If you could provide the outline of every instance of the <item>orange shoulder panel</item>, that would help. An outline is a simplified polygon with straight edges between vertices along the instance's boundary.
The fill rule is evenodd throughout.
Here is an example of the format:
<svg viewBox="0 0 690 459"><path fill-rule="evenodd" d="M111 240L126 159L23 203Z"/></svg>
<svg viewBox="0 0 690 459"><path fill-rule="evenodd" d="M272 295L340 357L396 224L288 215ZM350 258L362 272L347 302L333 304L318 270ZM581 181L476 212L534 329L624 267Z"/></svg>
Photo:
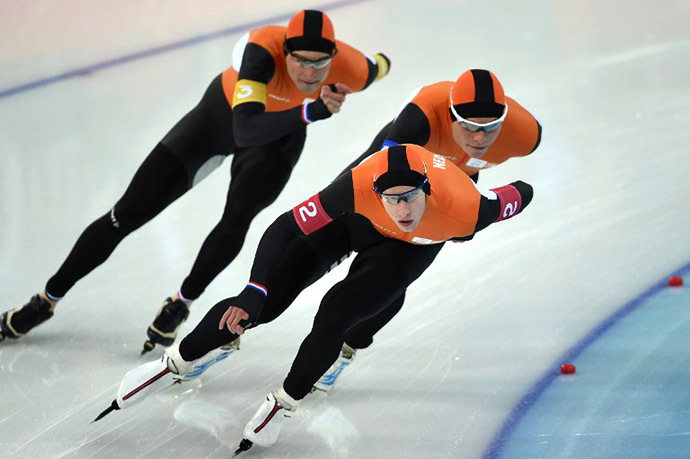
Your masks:
<svg viewBox="0 0 690 459"><path fill-rule="evenodd" d="M257 29L255 29L250 32L249 43L257 44L267 50L275 59L284 56L283 44L285 36L286 27L282 26L268 26Z"/></svg>
<svg viewBox="0 0 690 459"><path fill-rule="evenodd" d="M269 26L251 30L249 33L248 43L254 43L259 45L268 51L273 57L275 66L279 65L276 58L283 55L282 45L286 28L283 26ZM227 102L232 105L234 91L238 76L238 71L232 65L222 72L222 85ZM242 63L233 63L239 65Z"/></svg>
<svg viewBox="0 0 690 459"><path fill-rule="evenodd" d="M487 161L498 163L502 162L512 157L525 156L532 152L537 142L539 134L538 122L533 115L512 98L507 96L508 114L501 128L501 132L495 141L485 154Z"/></svg>
<svg viewBox="0 0 690 459"><path fill-rule="evenodd" d="M472 160L467 154L458 166L471 175L479 170L488 168L502 163L511 158L525 156L531 153L536 145L538 137L538 125L535 118L512 98L506 97L508 108L508 114L495 141L479 160Z"/></svg>
<svg viewBox="0 0 690 459"><path fill-rule="evenodd" d="M425 114L430 121L439 122L445 125L446 120L450 121L446 115L450 106L450 92L453 82L447 81L437 83L422 87L418 92L411 102L418 106Z"/></svg>
<svg viewBox="0 0 690 459"><path fill-rule="evenodd" d="M452 121L449 114L450 100L450 91L454 82L448 81L444 81L423 87L413 99L412 102L420 108L426 116L429 123L430 131L429 141L423 146L433 152L442 155L458 166L466 155L464 151L454 140L451 129Z"/></svg>
<svg viewBox="0 0 690 459"><path fill-rule="evenodd" d="M338 51L331 64L329 75L323 84L338 83L343 83L350 87L355 92L362 90L367 80L369 69L368 71L367 57L361 52L349 45L341 41L336 40L336 44Z"/></svg>

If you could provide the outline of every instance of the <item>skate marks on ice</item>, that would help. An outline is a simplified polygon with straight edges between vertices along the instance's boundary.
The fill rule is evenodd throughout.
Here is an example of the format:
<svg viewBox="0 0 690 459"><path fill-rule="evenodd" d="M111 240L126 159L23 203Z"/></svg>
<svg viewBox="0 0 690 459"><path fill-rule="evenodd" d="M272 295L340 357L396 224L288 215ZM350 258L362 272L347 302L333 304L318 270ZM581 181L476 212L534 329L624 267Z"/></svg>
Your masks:
<svg viewBox="0 0 690 459"><path fill-rule="evenodd" d="M43 419L36 420L44 426L38 432L32 431L33 435L27 436L18 435L12 438L10 445L3 442L3 446L11 451L11 457L21 458L46 457L69 457L91 441L91 436L88 418L92 416L93 399L84 401L65 409L64 404L65 400L60 399L60 390L50 391L52 400L48 400L45 396L34 397L32 402L28 403L26 409L39 410L42 405ZM11 415L0 420L0 428L7 423L20 422L25 413L21 412L16 412ZM114 388L108 388L96 396L104 400ZM64 438L70 438L70 442L65 442ZM48 445L42 447L36 445Z"/></svg>
<svg viewBox="0 0 690 459"><path fill-rule="evenodd" d="M328 394L318 391L310 393L301 405L295 416L299 419L301 416L305 421L307 432L319 438L322 442L328 446L331 451L339 457L347 457L352 440L359 437L360 433L357 428L337 407L337 403L328 403Z"/></svg>
<svg viewBox="0 0 690 459"><path fill-rule="evenodd" d="M190 428L206 432L213 436L218 442L230 449L234 447L239 433L243 426L243 421L234 415L227 409L198 400L191 400L182 402L178 405L174 412L173 417L179 423Z"/></svg>

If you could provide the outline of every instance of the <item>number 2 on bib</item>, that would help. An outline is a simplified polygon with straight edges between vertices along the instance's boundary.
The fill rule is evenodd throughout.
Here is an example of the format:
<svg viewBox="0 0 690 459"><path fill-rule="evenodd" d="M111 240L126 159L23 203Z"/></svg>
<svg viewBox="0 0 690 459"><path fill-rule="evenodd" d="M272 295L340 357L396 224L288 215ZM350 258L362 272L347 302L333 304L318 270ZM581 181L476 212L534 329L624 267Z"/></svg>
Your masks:
<svg viewBox="0 0 690 459"><path fill-rule="evenodd" d="M302 222L307 222L307 217L315 217L317 213L317 205L310 201L305 204L306 205L301 205L298 209L299 214L301 218Z"/></svg>
<svg viewBox="0 0 690 459"><path fill-rule="evenodd" d="M309 234L317 230L331 222L333 220L326 212L322 206L319 195L317 194L292 209L293 216L297 224L304 234Z"/></svg>

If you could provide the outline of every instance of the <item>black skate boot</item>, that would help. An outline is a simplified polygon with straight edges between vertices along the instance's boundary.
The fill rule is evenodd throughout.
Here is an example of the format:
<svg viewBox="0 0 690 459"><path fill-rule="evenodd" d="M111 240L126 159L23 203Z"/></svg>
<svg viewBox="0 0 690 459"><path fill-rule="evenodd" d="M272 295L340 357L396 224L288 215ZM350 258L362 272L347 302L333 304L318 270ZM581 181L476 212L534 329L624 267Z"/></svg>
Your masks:
<svg viewBox="0 0 690 459"><path fill-rule="evenodd" d="M0 316L0 342L7 338L18 338L53 316L50 303L38 294L32 297L28 303L20 307L15 308L5 312Z"/></svg>
<svg viewBox="0 0 690 459"><path fill-rule="evenodd" d="M174 301L169 296L165 301L158 313L152 324L148 327L147 332L149 339L145 342L141 355L153 350L156 344L159 344L166 347L172 345L176 337L178 328L187 318L189 314L188 306L182 300L178 299Z"/></svg>

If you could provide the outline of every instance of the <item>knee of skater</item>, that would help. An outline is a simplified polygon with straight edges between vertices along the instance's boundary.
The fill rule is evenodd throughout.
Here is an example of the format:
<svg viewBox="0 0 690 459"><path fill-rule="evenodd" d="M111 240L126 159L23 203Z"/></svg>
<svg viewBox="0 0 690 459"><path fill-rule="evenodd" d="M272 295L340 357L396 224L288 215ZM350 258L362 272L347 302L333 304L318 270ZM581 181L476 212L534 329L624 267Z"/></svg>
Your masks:
<svg viewBox="0 0 690 459"><path fill-rule="evenodd" d="M256 216L273 202L277 196L277 195L268 197L263 195L257 194L248 197L236 198L230 198L225 208L221 219L218 225L227 230L235 229L245 231L247 230Z"/></svg>
<svg viewBox="0 0 690 459"><path fill-rule="evenodd" d="M112 227L126 234L128 234L138 229L146 223L147 219L135 213L129 213L112 208L108 216Z"/></svg>
<svg viewBox="0 0 690 459"><path fill-rule="evenodd" d="M347 314L342 313L339 311L332 311L325 313L319 312L316 316L314 320L313 332L318 332L332 336L336 336L344 338L346 330L350 328L351 324L349 324Z"/></svg>
<svg viewBox="0 0 690 459"><path fill-rule="evenodd" d="M239 212L232 212L228 213L226 212L216 226L215 231L219 231L224 235L231 237L238 237L239 235L246 234L253 219L253 216L243 215Z"/></svg>
<svg viewBox="0 0 690 459"><path fill-rule="evenodd" d="M116 207L112 207L108 212L104 218L108 221L110 226L115 230L124 234L128 234L140 227L144 222L139 222L134 219L125 212L122 211Z"/></svg>

